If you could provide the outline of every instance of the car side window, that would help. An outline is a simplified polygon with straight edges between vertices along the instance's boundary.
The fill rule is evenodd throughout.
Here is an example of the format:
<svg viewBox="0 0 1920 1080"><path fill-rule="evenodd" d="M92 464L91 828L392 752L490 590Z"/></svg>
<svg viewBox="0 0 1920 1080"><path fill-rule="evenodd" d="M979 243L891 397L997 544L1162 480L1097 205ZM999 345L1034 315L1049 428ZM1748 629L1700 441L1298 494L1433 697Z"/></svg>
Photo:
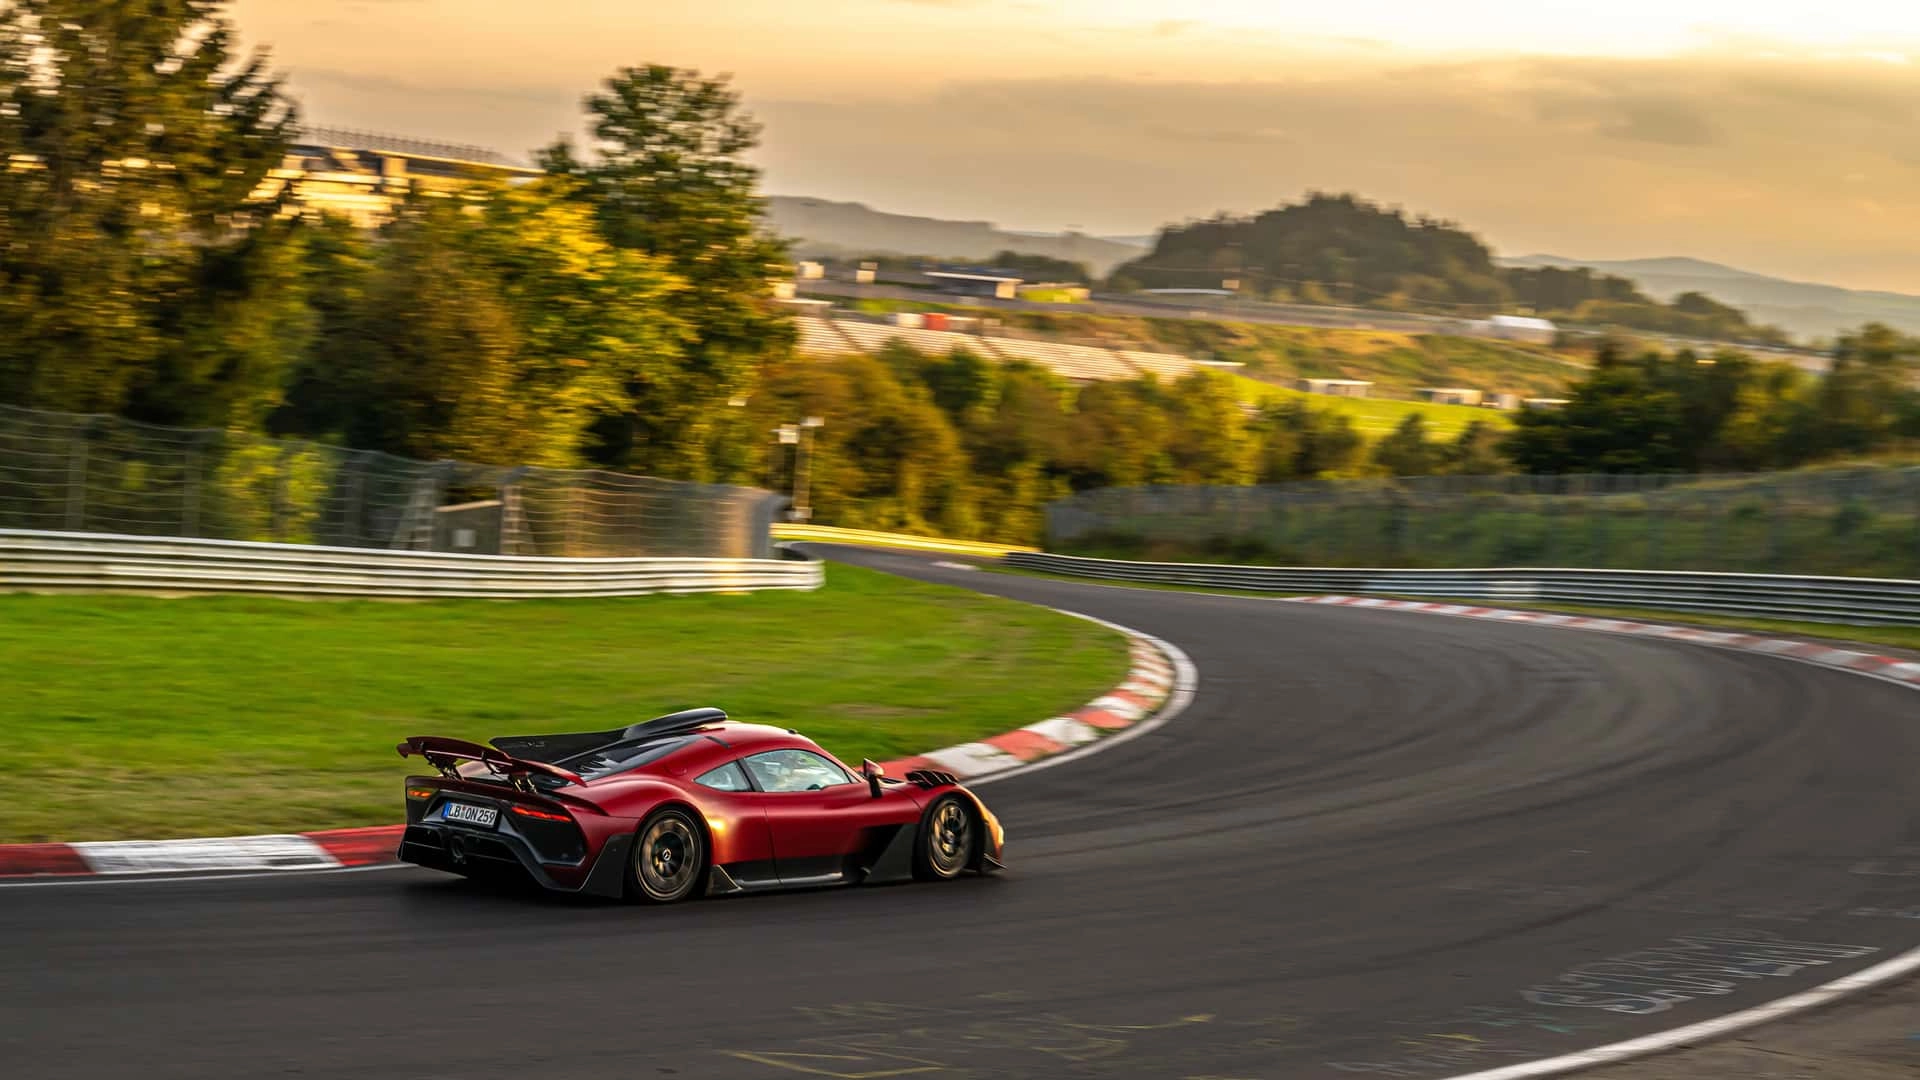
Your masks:
<svg viewBox="0 0 1920 1080"><path fill-rule="evenodd" d="M729 763L707 772L696 778L695 783L715 790L733 792L746 792L753 789L738 761Z"/></svg>
<svg viewBox="0 0 1920 1080"><path fill-rule="evenodd" d="M746 757L744 763L761 790L772 793L810 791L855 782L844 770L819 754L799 749L781 749Z"/></svg>

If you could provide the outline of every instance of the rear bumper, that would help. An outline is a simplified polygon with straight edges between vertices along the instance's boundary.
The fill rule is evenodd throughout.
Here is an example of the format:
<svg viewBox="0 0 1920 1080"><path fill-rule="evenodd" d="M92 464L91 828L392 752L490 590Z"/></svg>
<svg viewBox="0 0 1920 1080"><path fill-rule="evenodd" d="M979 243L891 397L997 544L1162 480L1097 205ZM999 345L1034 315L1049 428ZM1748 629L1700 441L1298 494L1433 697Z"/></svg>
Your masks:
<svg viewBox="0 0 1920 1080"><path fill-rule="evenodd" d="M480 878L522 876L549 890L619 898L624 895L625 875L633 836L621 833L608 837L598 853L576 865L542 863L530 845L512 832L469 829L437 823L418 823L407 826L397 850L397 859L423 867Z"/></svg>

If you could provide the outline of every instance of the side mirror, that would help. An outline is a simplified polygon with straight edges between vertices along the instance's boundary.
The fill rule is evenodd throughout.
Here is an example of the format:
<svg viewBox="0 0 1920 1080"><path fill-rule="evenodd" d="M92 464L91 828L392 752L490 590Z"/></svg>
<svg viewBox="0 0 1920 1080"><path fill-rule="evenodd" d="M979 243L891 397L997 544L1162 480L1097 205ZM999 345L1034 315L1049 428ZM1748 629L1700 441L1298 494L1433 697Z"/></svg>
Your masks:
<svg viewBox="0 0 1920 1080"><path fill-rule="evenodd" d="M861 767L861 774L867 779L872 797L879 798L882 793L881 779L885 774L883 766L869 759L863 759Z"/></svg>

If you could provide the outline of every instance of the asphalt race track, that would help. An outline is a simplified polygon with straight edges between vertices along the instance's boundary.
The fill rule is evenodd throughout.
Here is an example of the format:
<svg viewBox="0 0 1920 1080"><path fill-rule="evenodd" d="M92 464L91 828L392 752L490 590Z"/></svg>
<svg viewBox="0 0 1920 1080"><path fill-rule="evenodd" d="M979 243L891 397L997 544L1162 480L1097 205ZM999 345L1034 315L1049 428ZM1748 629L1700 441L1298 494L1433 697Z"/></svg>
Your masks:
<svg viewBox="0 0 1920 1080"><path fill-rule="evenodd" d="M1912 691L1843 673L1698 646L1432 616L1100 587L934 567L928 557L837 549L837 557L1100 616L1167 639L1187 651L1201 674L1193 707L1164 728L1092 757L983 788L1009 829L1009 874L959 883L739 898L657 910L487 891L419 870L0 889L0 1059L7 1075L42 1080L76 1077L636 1078L653 1077L1448 1077L1677 1027L1779 998L1920 946L1920 705Z"/></svg>

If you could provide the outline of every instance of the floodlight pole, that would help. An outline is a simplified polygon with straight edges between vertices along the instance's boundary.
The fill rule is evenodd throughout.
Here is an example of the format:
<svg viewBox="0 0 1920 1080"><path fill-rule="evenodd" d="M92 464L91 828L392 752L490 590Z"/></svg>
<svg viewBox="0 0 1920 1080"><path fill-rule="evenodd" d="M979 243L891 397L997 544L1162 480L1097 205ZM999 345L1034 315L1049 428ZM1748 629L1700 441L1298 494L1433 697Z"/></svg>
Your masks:
<svg viewBox="0 0 1920 1080"><path fill-rule="evenodd" d="M813 439L813 432L824 425L824 418L809 415L799 426L794 494L794 520L803 522L811 520L811 508L809 504L810 464L810 455Z"/></svg>

